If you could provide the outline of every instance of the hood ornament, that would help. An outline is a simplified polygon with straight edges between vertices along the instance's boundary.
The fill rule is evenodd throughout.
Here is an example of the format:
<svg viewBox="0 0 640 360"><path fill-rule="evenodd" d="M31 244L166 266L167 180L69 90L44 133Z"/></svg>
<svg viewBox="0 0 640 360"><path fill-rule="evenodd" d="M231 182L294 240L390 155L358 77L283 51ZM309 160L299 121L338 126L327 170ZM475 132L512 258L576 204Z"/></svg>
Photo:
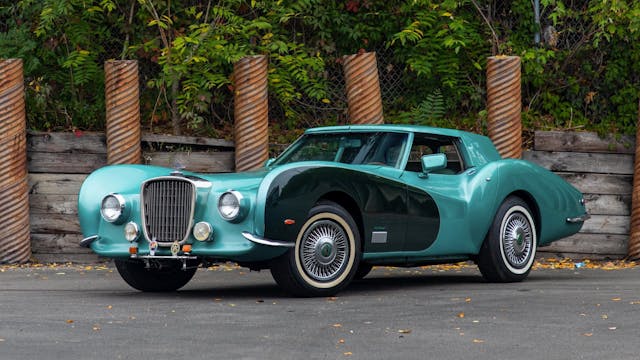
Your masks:
<svg viewBox="0 0 640 360"><path fill-rule="evenodd" d="M184 176L183 170L187 167L183 164L183 159L182 159L177 156L175 157L173 164L173 168L174 170L169 174L172 176Z"/></svg>

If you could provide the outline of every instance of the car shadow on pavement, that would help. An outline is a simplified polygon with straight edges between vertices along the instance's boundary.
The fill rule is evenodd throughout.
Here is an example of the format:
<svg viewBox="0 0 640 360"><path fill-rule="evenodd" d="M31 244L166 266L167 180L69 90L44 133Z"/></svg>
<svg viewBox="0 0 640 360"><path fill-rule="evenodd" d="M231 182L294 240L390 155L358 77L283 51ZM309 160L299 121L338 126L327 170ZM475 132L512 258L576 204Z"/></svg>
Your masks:
<svg viewBox="0 0 640 360"><path fill-rule="evenodd" d="M225 282L221 285L200 280L195 284L190 284L184 288L175 292L161 293L144 293L146 297L152 297L158 299L214 299L219 298L227 300L232 299L273 299L292 298L278 286L271 278L248 282L246 278L234 283ZM344 290L336 295L339 297L365 295L370 295L374 293L386 293L401 290L408 290L418 288L425 289L431 287L440 289L444 287L452 287L471 284L480 284L484 282L483 278L479 275L459 274L423 274L419 275L378 276L372 275L364 279L354 281ZM132 289L131 292L122 292L112 293L111 296L122 297L132 297L142 293Z"/></svg>
<svg viewBox="0 0 640 360"><path fill-rule="evenodd" d="M375 272L363 279L353 281L347 288L340 292L337 296L342 297L378 294L391 294L397 291L425 290L430 288L438 291L472 286L473 288L484 287L490 288L501 287L527 288L536 283L550 281L559 286L567 282L573 283L584 276L577 273L565 271L550 273L535 272L523 282L499 284L486 282L480 274L474 271L440 273L436 272L406 271L399 270L391 273ZM159 299L178 299L182 300L195 299L260 299L264 300L290 298L292 297L285 292L269 277L259 275L255 277L240 276L236 279L228 277L223 280L212 278L200 278L178 291L162 293L144 293L134 290L113 292L110 296L121 297L135 297L139 295Z"/></svg>

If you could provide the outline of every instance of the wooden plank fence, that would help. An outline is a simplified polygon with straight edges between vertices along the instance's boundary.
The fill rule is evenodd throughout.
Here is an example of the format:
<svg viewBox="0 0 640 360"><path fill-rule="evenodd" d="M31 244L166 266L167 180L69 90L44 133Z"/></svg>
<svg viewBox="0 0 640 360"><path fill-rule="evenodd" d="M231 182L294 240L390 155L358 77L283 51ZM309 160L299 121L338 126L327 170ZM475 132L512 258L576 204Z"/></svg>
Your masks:
<svg viewBox="0 0 640 360"><path fill-rule="evenodd" d="M580 233L554 243L550 247L541 248L540 252L575 258L622 258L626 256L629 232L635 141L632 137L610 137L602 138L593 133L559 132L535 132L534 149L523 154L523 158L536 163L557 173L585 194L588 210L593 217L585 223Z"/></svg>
<svg viewBox="0 0 640 360"><path fill-rule="evenodd" d="M81 185L88 174L94 170L106 165L106 141L104 133L85 133L77 135L73 133L51 133L29 132L27 149L28 155L30 216L32 250L34 259L43 262L91 262L97 260L97 256L87 249L81 248L78 244L82 237L77 216L77 195ZM233 142L224 140L192 137L180 137L157 135L142 135L144 161L148 164L172 167L178 163L189 171L207 172L232 172L234 164ZM173 152L161 151L170 148L181 150ZM193 151L183 151L187 148L193 148Z"/></svg>

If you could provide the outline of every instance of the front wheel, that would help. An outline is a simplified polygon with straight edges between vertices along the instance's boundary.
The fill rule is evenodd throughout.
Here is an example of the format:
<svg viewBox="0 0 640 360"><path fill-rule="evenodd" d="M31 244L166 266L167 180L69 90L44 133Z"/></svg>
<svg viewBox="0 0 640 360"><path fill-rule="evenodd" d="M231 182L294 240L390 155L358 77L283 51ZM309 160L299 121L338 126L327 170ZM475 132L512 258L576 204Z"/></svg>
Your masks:
<svg viewBox="0 0 640 360"><path fill-rule="evenodd" d="M188 283L194 275L200 262L194 261L187 262L187 268L183 270L181 262L172 260L154 263L152 267L147 268L143 262L138 260L123 260L115 259L116 268L125 282L135 289L146 292L165 292L174 291L182 287Z"/></svg>
<svg viewBox="0 0 640 360"><path fill-rule="evenodd" d="M312 208L306 221L299 231L294 248L273 261L271 268L272 275L276 282L286 291L296 296L328 296L333 295L346 287L354 277L360 260L360 237L358 229L352 217L344 208L332 202L321 202Z"/></svg>
<svg viewBox="0 0 640 360"><path fill-rule="evenodd" d="M495 217L491 227L482 245L478 259L478 266L484 278L491 282L514 282L521 281L527 277L533 264L536 252L537 242L537 235L535 222L528 206L523 200L512 195L502 203Z"/></svg>

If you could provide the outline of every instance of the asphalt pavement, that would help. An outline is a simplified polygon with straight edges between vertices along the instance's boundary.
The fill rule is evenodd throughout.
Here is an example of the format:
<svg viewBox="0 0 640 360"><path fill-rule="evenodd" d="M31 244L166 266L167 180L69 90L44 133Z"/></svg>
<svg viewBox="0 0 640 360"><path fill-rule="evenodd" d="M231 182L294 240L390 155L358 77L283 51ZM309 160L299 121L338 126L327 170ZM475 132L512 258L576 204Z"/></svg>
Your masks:
<svg viewBox="0 0 640 360"><path fill-rule="evenodd" d="M619 270L563 269L534 270L525 282L513 284L486 284L474 267L458 269L428 268L399 269L377 268L364 280L354 283L337 297L304 299L287 297L275 284L268 271L254 272L228 265L198 270L193 280L179 292L160 294L141 293L128 287L110 264L86 266L0 267L0 359L396 359L640 359L640 267Z"/></svg>

